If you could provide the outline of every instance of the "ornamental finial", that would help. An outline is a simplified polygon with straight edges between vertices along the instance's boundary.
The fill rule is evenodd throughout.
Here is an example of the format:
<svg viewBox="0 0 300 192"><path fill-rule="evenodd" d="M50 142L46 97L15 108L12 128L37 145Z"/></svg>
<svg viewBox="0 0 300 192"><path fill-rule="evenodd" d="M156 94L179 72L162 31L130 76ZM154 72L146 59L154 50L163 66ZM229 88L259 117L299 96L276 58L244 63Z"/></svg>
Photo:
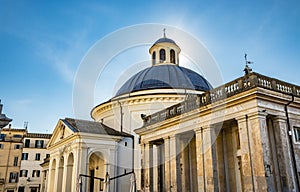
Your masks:
<svg viewBox="0 0 300 192"><path fill-rule="evenodd" d="M252 72L252 68L247 65L249 64L253 64L253 62L247 60L247 54L244 55L244 56L246 64L244 69L245 75L246 75Z"/></svg>

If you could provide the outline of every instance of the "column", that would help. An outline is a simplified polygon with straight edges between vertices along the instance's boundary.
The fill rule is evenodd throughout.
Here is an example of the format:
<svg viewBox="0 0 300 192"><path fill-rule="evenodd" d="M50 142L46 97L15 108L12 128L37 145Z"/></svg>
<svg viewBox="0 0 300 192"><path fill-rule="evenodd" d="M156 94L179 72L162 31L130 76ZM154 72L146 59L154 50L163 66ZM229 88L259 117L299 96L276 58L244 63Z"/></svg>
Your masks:
<svg viewBox="0 0 300 192"><path fill-rule="evenodd" d="M59 179L62 180L62 185L61 187L62 191L67 191L66 188L68 180L67 176L68 166L68 159L67 155L66 155L63 167L64 167L63 172L63 177Z"/></svg>
<svg viewBox="0 0 300 192"><path fill-rule="evenodd" d="M287 121L285 116L276 116L273 120L274 132L276 133L274 134L277 145L276 144L277 153L281 155L277 156L279 164L280 176L281 183L283 192L284 191L291 191L295 190L295 182L294 178L295 178L292 165L292 161L290 153L290 147L291 147L287 138L293 136L287 134Z"/></svg>
<svg viewBox="0 0 300 192"><path fill-rule="evenodd" d="M197 173L198 191L201 192L205 192L206 187L205 184L205 176L204 167L203 142L203 129L201 128L195 130L196 138L196 151L197 169Z"/></svg>
<svg viewBox="0 0 300 192"><path fill-rule="evenodd" d="M203 138L202 142L202 146L204 158L205 186L205 191L207 192L214 191L218 191L218 180L217 171L215 165L217 160L215 156L215 143L214 132L213 127L209 126L205 127L204 126L203 133L202 138Z"/></svg>
<svg viewBox="0 0 300 192"><path fill-rule="evenodd" d="M170 175L171 187L170 185L171 190L169 191L173 191L176 192L177 190L177 174L178 170L176 156L177 158L177 153L176 146L177 148L176 136L172 136L171 135L169 144L170 148L170 168L171 166L170 173L171 173Z"/></svg>
<svg viewBox="0 0 300 192"><path fill-rule="evenodd" d="M105 175L108 171L110 178L116 176L117 176L117 169L114 168L118 166L116 155L116 146L115 144L114 148L107 150L104 157L105 160L104 165L106 168ZM109 190L114 191L116 191L117 187L117 183L118 179L116 179L110 182ZM95 189L97 189L96 187Z"/></svg>
<svg viewBox="0 0 300 192"><path fill-rule="evenodd" d="M57 172L55 168L56 168L56 163L57 165L55 158L50 158L49 169L49 173L48 175L49 179L48 177L47 190L49 192L53 192L57 189L55 188L57 185L55 182L56 172Z"/></svg>
<svg viewBox="0 0 300 192"><path fill-rule="evenodd" d="M252 178L253 173L252 164L253 159L252 158L251 141L250 141L247 122L246 115L245 116L241 116L237 118L236 118L238 126L238 130L240 141L240 146L241 164L241 168L242 186L244 191L253 191L254 184L254 180Z"/></svg>
<svg viewBox="0 0 300 192"><path fill-rule="evenodd" d="M253 151L253 153L251 153L251 158L253 159L253 163L252 167L253 169L253 173L254 185L255 191L266 191L268 190L268 186L270 186L267 181L266 173L265 168L270 165L269 159L265 157L271 156L269 149L270 150L268 143L268 138L266 122L266 113L253 113L248 115L248 120L247 124L248 124L250 144L251 151Z"/></svg>
<svg viewBox="0 0 300 192"><path fill-rule="evenodd" d="M145 192L149 192L150 190L150 169L151 165L150 158L150 146L149 142L145 143L144 144L144 151L143 149L144 154L143 163L144 167L143 165L144 171L144 190Z"/></svg>
<svg viewBox="0 0 300 192"><path fill-rule="evenodd" d="M80 145L74 150L76 153L76 155L74 155L74 168L73 178L80 179L78 178L80 174L84 174L89 175L88 170L89 161L88 156L88 149L86 146ZM85 191L87 191L88 179L84 177L81 177L79 186L78 186L80 190L79 190L80 192ZM77 185L72 185L75 186Z"/></svg>
<svg viewBox="0 0 300 192"><path fill-rule="evenodd" d="M171 179L170 181L171 176L170 157L170 139L171 138L167 137L165 138L164 139L164 148L165 164L165 173L164 177L165 181L164 186L164 191L168 192L169 190L170 192L171 183Z"/></svg>
<svg viewBox="0 0 300 192"><path fill-rule="evenodd" d="M159 178L158 171L159 162L158 160L159 156L158 153L158 149L156 145L152 145L152 164L151 168L152 170L151 183L153 190L150 191L157 191L158 189L158 176Z"/></svg>
<svg viewBox="0 0 300 192"><path fill-rule="evenodd" d="M55 183L56 190L53 191L62 191L62 182L65 178L64 171L64 160L63 156L59 156L58 160L56 164L56 168Z"/></svg>

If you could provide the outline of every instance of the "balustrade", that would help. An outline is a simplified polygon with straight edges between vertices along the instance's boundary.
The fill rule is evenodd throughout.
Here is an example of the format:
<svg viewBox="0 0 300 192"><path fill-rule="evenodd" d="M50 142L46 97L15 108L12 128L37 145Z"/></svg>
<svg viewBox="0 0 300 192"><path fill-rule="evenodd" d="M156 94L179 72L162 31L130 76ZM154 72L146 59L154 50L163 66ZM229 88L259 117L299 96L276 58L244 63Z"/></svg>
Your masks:
<svg viewBox="0 0 300 192"><path fill-rule="evenodd" d="M206 105L211 104L215 102L223 100L236 94L256 87L260 87L295 96L300 97L300 87L295 85L291 84L253 72L228 83L219 87L213 89L200 95L193 95L189 96L186 100L178 104L171 106L166 109L153 114L146 117L144 121L144 126L152 124L180 115L184 113Z"/></svg>

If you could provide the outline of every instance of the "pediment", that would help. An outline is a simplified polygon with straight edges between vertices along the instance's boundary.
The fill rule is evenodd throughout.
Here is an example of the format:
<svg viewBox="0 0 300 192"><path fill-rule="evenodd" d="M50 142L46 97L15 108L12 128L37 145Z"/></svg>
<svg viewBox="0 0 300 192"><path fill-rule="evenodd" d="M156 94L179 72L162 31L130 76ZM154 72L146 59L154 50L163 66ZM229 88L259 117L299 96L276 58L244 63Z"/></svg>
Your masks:
<svg viewBox="0 0 300 192"><path fill-rule="evenodd" d="M66 124L60 119L57 124L54 130L51 138L48 144L48 147L50 147L56 143L61 142L59 141L63 140L73 134L74 134L74 131Z"/></svg>

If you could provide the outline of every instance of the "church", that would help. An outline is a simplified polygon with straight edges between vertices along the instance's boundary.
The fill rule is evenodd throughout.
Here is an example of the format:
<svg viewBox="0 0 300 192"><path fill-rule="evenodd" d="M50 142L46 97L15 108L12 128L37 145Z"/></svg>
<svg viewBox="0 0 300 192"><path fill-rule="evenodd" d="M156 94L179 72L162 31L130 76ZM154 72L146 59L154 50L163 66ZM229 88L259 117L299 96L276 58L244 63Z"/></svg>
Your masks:
<svg viewBox="0 0 300 192"><path fill-rule="evenodd" d="M47 173L45 180L48 192L63 191L84 191L88 192L97 191L130 191L133 185L137 191L271 191L299 191L300 158L300 87L295 85L253 72L247 67L244 75L219 87L214 87L201 75L190 69L180 66L180 46L165 35L159 39L150 47L151 66L135 74L124 83L113 98L94 107L91 111L92 121L67 118L59 120L47 147L50 152L49 162L43 167Z"/></svg>

